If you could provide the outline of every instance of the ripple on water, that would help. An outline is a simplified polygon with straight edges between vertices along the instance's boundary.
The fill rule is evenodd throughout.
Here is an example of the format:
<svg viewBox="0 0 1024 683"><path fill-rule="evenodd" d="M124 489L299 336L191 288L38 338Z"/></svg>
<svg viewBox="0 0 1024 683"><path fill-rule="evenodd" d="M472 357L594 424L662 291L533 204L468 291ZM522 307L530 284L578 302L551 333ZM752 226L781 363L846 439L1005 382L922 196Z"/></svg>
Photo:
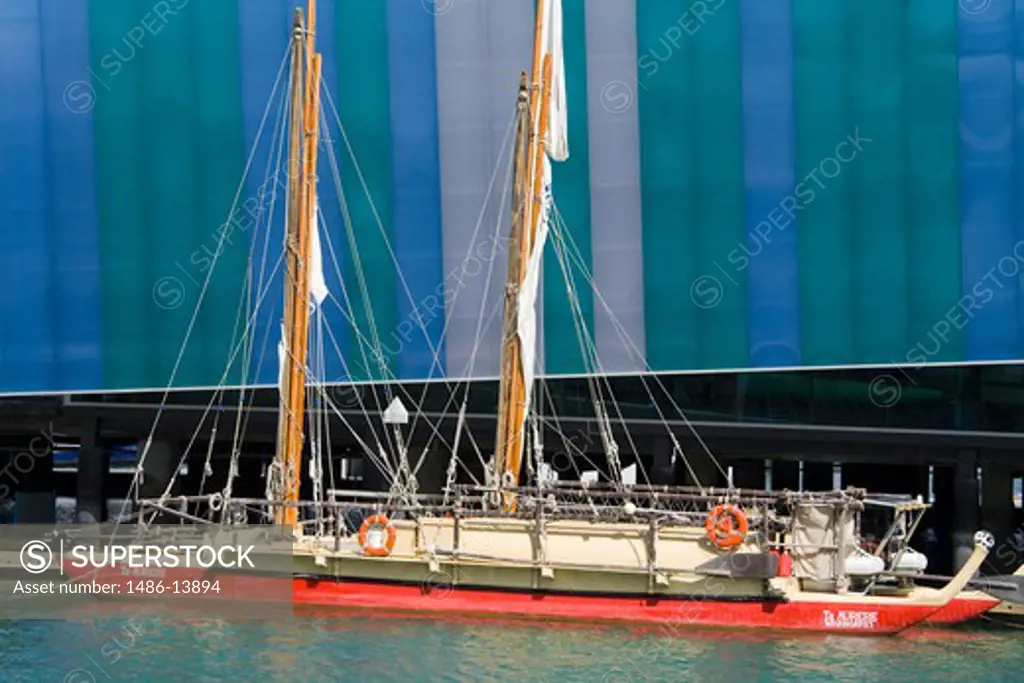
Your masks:
<svg viewBox="0 0 1024 683"><path fill-rule="evenodd" d="M895 683L946 681L980 683L1024 680L1024 631L922 631L891 638L823 636L790 636L721 630L696 630L670 637L656 628L629 629L464 620L308 619L274 623L210 621L126 620L83 623L29 621L0 623L0 681L87 683L95 681L304 681L406 681L410 682L527 681L626 683L685 680L700 683L782 681L842 683L878 680Z"/></svg>

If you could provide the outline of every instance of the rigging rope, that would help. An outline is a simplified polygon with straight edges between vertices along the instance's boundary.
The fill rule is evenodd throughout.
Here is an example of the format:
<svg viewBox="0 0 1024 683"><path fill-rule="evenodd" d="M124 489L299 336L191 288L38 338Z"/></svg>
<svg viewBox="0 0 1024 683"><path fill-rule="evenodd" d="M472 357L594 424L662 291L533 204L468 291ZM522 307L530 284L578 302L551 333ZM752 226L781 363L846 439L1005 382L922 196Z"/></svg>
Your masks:
<svg viewBox="0 0 1024 683"><path fill-rule="evenodd" d="M553 209L555 220L551 221L552 243L567 286L574 324L581 349L581 353L587 373L587 380L592 402L611 476L612 482L618 486L622 484L621 464L618 456L619 452L604 405L604 400L597 377L601 369L595 345L590 335L586 325L576 290L574 277L566 262L565 247L562 237L562 232L558 219L559 214Z"/></svg>
<svg viewBox="0 0 1024 683"><path fill-rule="evenodd" d="M194 328L216 266L223 251L223 246L229 231L221 231L213 257L199 294L160 404L152 426L143 446L125 502L131 499L137 494L144 466L161 418ZM255 139L227 216L228 221L234 215L258 146L258 143L270 112L274 94L279 86L281 77L289 60L292 42L290 39L280 64L270 98L265 109L256 133ZM119 516L112 533L116 534L120 521Z"/></svg>
<svg viewBox="0 0 1024 683"><path fill-rule="evenodd" d="M325 88L326 100L337 123L350 158L352 159L356 174L364 192L370 202L370 207L382 240L395 267L400 282L414 312L418 305L413 296L374 202L345 129L342 123L333 99ZM432 362L427 379L432 378L435 368L443 371L439 363L441 344L435 345L425 325L419 316L413 316L416 320L432 355ZM495 168L474 234L468 249L472 248L492 190L494 177L500 164L500 160ZM380 351L381 347L374 322L370 315L367 322L371 325L371 332L375 338L374 348ZM416 411L409 433L409 440L416 431L416 425L421 413ZM502 144L501 153L503 154L514 123L514 116ZM450 395L454 392L452 385L445 375L441 379ZM414 405L421 405L426 397L427 384L425 384L419 399ZM442 340L450 318L446 317L445 325L441 332ZM497 225L501 224L500 215L504 210L504 201L499 208L499 219ZM354 238L350 238L352 251L356 254ZM339 198L344 193L338 180ZM368 294L363 290L364 300L368 300ZM360 285L362 289L362 277L360 273ZM361 266L357 266L357 270L361 273ZM331 149L328 154L333 156ZM348 231L348 219L346 227ZM389 392L389 403L391 397ZM460 385L456 383L456 388Z"/></svg>
<svg viewBox="0 0 1024 683"><path fill-rule="evenodd" d="M316 317L317 330L312 335L314 350L312 361L294 359L309 370L312 380L306 388L311 408L307 415L311 440L309 475L314 484L314 502L323 502L323 473L324 461L323 440L327 437L327 460L333 488L334 471L331 462L329 433L330 423L324 403L355 437L375 466L390 479L392 492L403 497L415 496L417 485L416 478L435 440L448 447L438 426L420 411L416 409L412 428L405 439L396 425L392 435L384 428L383 440L374 427L375 422L368 413L360 391L357 400L376 444L376 449L369 445L359 436L328 394L323 376L326 372L326 362L324 352L324 332L328 335L349 378L353 376L349 370L335 338L322 312L318 310ZM556 209L553 206L551 224L553 236L552 247L565 280L591 398L599 431L613 482L617 485L622 485L622 470L619 452L606 402L610 399L634 454L636 449L608 378L604 375L596 343L585 322L573 271L573 265L579 268L586 282L591 285L595 299L602 304L613 324L613 328L631 356L635 351L646 371L653 372L600 293L583 257ZM280 128L275 124L271 145L277 152L276 162L268 161L264 188L272 165L275 170L263 250L256 290L259 296L237 345L234 341L243 316L244 307L251 301L254 284L254 255L256 238L263 214L264 193L260 192L258 214L246 280L232 337L234 348L217 391L213 395L202 416L199 426L191 439L160 500L165 501L169 495L178 472L195 442L214 403L224 398L224 384L238 353L242 350L243 366L242 373L243 381L238 397L228 478L224 493L226 501L230 499L233 479L237 476L242 437L249 422L249 411L242 411L246 401L246 385L254 348L249 333L263 300L282 261L280 256L263 290L270 239L270 229L277 198L277 176L284 150L286 117L284 104L286 100L282 98L279 113ZM327 156L336 187L354 272L371 338L367 340L356 324L355 310L341 274L341 269L327 230L323 230L340 285L345 306L332 294L328 294L355 330L365 369L372 374L366 351L368 347L377 367L385 395L390 402L394 395L391 384L395 383L399 392L411 400L412 396L404 384L399 382L391 370L375 320L371 296L356 241L356 233L344 194L338 162L332 145L327 144ZM471 432L466 426L466 415L476 359L484 334L490 327L494 312L489 316L484 316L500 239L499 235L510 188L509 182L515 162L514 155L510 155L491 251L491 257L481 300L474 343L465 370L465 379L452 382L446 375L441 378L449 394L442 413L446 412L463 394L446 475L445 502L456 481L459 445L464 432L487 471L487 464ZM137 492L145 461L192 332L227 233L220 236L210 268L201 290L156 417L142 450L127 499ZM417 307L370 191L328 88L324 83L325 100L334 116L361 186L367 198L378 230L389 255L396 268L398 279L415 312ZM528 470L532 475L543 461L543 449L540 426L553 423L556 433L562 436L568 450L575 448L571 439L566 440L553 411L550 421L539 415L543 401L537 401L531 408L531 435L527 463ZM270 99L262 118L228 217L234 216L247 178L285 68L291 48L290 42L278 71ZM499 156L499 162L495 164L485 198L467 250L467 259L475 244L490 202L494 185L511 133L515 129L516 117L514 116L505 133ZM432 430L415 466L411 465L407 454L417 422L422 416ZM437 368L444 376L441 360L442 344L436 344L421 316L414 315L432 355L428 380ZM682 457L695 481L696 477L644 376L640 374L640 379L659 416L668 429L674 452ZM654 380L720 471L725 475L725 470L703 442L686 416L666 389L658 376L654 374ZM200 488L201 492L211 471L211 463L222 407L215 414ZM279 463L271 463L267 476L268 489L281 475ZM540 385L553 409L554 405L550 390L543 378L539 378ZM397 462L392 466L383 442L387 441L390 447L392 437L394 442L388 450L396 454ZM452 317L446 314L439 339L444 339ZM383 411L378 391L373 391L373 398L379 413ZM423 403L430 383L425 381L417 406ZM269 328L263 342L260 357L260 368L269 335ZM580 474L575 457L570 457L571 466ZM584 460L593 464L585 452L576 448ZM323 221L322 215L317 211L317 230ZM252 408L254 392L250 392L248 407ZM457 298L462 287L454 292L452 305ZM318 519L322 525L322 515L318 506ZM326 119L326 109L322 108L320 114ZM637 467L642 470L642 464L637 456ZM495 310L500 310L502 302L499 300ZM466 387L464 392L460 392L464 380ZM290 83L286 89L290 94ZM323 142L329 142L325 135Z"/></svg>
<svg viewBox="0 0 1024 683"><path fill-rule="evenodd" d="M620 340L629 353L634 355L639 364L643 368L643 372L637 375L660 419L666 427L674 449L683 459L686 466L695 482L699 482L688 461L683 450L670 427L659 404L647 384L646 374L650 374L675 411L681 418L688 430L695 438L709 459L723 476L727 477L727 472L708 447L688 418L665 387L658 374L648 365L644 356L616 316L598 288L594 279L570 233L567 239L572 248L569 254L591 287L597 302L601 303Z"/></svg>

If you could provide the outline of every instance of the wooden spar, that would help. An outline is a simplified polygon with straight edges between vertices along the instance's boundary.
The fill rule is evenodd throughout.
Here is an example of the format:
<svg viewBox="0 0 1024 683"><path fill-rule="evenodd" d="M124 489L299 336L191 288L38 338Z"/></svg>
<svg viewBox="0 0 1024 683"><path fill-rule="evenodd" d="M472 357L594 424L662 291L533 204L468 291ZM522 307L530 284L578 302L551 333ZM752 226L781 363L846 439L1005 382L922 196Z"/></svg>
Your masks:
<svg viewBox="0 0 1024 683"><path fill-rule="evenodd" d="M514 149L516 156L513 181L510 240L510 245L519 245L522 241L524 225L528 219L526 190L528 178L527 151L531 122L528 115L529 97L527 74L523 72L520 80L517 110L517 129ZM504 380L516 374L516 354L517 301L518 289L508 285L505 291L503 324L504 338L501 353L502 380L499 391L499 406L511 405L512 383ZM501 436L506 433L509 417L506 410L499 409L498 422L498 438L495 456L495 473L498 483L504 471L504 451L499 445L507 443ZM509 248L507 270L509 281L520 269L521 249Z"/></svg>
<svg viewBox="0 0 1024 683"><path fill-rule="evenodd" d="M307 68L311 67L316 54L315 47L315 43L317 15L317 7L316 0L307 0L307 29L305 38L306 52L306 64ZM307 91L307 103L309 100L309 96L314 93Z"/></svg>
<svg viewBox="0 0 1024 683"><path fill-rule="evenodd" d="M273 491L273 498L283 498L289 477L287 455L293 415L291 401L292 357L293 340L291 332L294 328L294 291L299 279L300 260L299 217L300 213L301 159L298 151L301 147L303 103L302 91L304 66L302 36L304 32L302 10L298 9L294 23L291 62L291 88L287 199L288 203L285 248L284 308L282 326L282 342L284 354L280 376L280 406L276 458L282 489ZM279 524L285 524L286 510L278 507L275 511L275 521Z"/></svg>
<svg viewBox="0 0 1024 683"><path fill-rule="evenodd" d="M299 499L303 445L310 288L310 259L312 230L317 229L316 173L319 113L319 90L322 65L320 55L315 53L316 0L308 0L308 22L303 30L301 9L296 14L296 36L292 57L292 115L289 154L289 176L288 279L285 290L285 316L283 333L287 339L282 384L283 404L279 423L278 456L283 478L283 501L296 504ZM286 505L277 509L275 517L278 524L295 525L297 521L297 505Z"/></svg>
<svg viewBox="0 0 1024 683"><path fill-rule="evenodd" d="M517 486L520 473L524 427L526 412L526 389L522 366L523 353L533 353L535 349L522 349L517 330L517 322L520 291L525 278L527 265L533 249L542 206L544 149L543 141L547 133L547 116L551 67L550 55L542 56L542 42L545 14L545 0L539 0L536 11L534 55L531 84L529 131L526 159L529 164L525 187L516 188L525 194L519 196L519 206L525 206L526 229L518 231L518 240L512 239L512 250L516 252L516 269L511 267L513 260L511 256L506 288L504 341L502 345L498 416L499 425L495 446L495 485L501 489ZM504 509L511 512L515 510L514 494L505 493L501 498Z"/></svg>

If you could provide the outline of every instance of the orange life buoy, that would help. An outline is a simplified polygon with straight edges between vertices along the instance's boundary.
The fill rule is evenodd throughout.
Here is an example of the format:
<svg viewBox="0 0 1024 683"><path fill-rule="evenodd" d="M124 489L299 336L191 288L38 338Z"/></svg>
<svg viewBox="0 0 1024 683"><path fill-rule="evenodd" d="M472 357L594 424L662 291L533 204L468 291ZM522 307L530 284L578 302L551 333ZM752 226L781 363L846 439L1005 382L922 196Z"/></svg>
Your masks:
<svg viewBox="0 0 1024 683"><path fill-rule="evenodd" d="M396 540L396 530L386 515L376 514L364 519L358 533L358 539L363 552L368 555L382 557L390 555ZM375 529L381 529L386 535L382 542L379 537L372 539L369 533Z"/></svg>
<svg viewBox="0 0 1024 683"><path fill-rule="evenodd" d="M730 504L725 504L714 507L706 518L705 527L709 541L716 547L720 549L729 549L740 545L746 537L749 527L748 519L738 506Z"/></svg>

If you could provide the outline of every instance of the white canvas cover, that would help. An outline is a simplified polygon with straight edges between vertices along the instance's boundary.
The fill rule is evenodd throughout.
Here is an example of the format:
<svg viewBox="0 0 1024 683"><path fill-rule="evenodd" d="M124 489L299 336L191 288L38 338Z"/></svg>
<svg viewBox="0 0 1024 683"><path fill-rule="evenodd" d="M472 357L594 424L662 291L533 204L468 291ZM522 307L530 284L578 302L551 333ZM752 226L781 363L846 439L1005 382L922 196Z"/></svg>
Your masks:
<svg viewBox="0 0 1024 683"><path fill-rule="evenodd" d="M793 550L792 554L794 575L799 578L825 582L835 580L837 571L836 560L838 556L835 549L839 535L838 530L842 527L845 544L843 558L850 557L856 552L855 523L853 515L848 511L829 504L814 505L804 504L797 506L794 511Z"/></svg>

